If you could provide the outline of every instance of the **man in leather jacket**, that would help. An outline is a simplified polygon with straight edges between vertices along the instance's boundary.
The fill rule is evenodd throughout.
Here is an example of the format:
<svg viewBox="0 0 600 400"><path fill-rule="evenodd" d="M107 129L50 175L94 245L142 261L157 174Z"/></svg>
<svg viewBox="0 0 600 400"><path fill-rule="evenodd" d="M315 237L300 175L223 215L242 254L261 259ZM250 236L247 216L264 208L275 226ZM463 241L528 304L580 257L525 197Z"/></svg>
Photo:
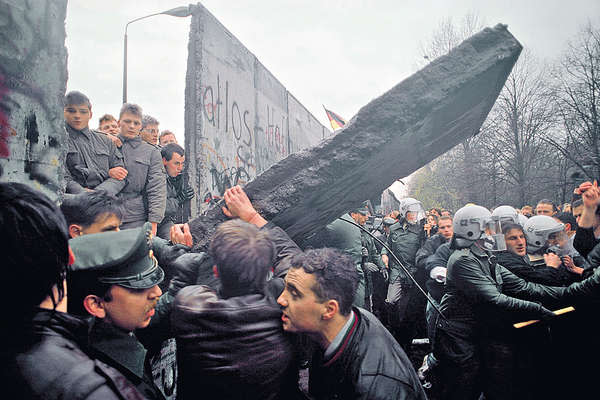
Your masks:
<svg viewBox="0 0 600 400"><path fill-rule="evenodd" d="M309 370L309 394L316 399L426 399L425 395L410 361L400 346L375 316L366 310L351 306L359 278L354 262L349 256L333 249L323 248L304 252L293 256L290 269L285 279L285 288L277 301L283 308L283 329L288 332L306 333L317 345Z"/></svg>
<svg viewBox="0 0 600 400"><path fill-rule="evenodd" d="M217 292L208 286L196 285L183 288L175 298L172 313L172 323L176 336L179 368L178 399L197 398L200 392L204 398L227 399L292 399L299 395L298 380L298 364L291 335L284 333L281 324L281 309L276 303L276 298L282 290L283 282L280 277L285 274L289 266L289 256L301 251L283 230L265 220L258 214L241 188L237 186L226 191L224 196L227 203L225 214L241 218L223 223L216 230L209 247L209 254L214 263L214 270L220 279L221 287ZM272 271L276 277L267 282L267 277Z"/></svg>
<svg viewBox="0 0 600 400"><path fill-rule="evenodd" d="M157 229L157 236L168 240L170 236L170 229L175 224L187 223L188 218L186 207L195 195L194 191L187 181L182 173L185 165L185 153L183 148L176 143L172 143L162 147L161 152L162 160L167 176L166 178L167 192L165 214Z"/></svg>
<svg viewBox="0 0 600 400"><path fill-rule="evenodd" d="M482 207L470 204L457 211L453 220L454 236L450 245L454 250L448 261L446 288L440 307L443 317L438 317L435 334L434 355L440 363L438 368L439 380L445 384L441 394L443 399L478 399L482 391L487 399L515 398L513 382L513 352L510 342L511 324L520 320L553 318L554 314L535 301L557 300L564 293L564 288L545 286L525 281L496 263L494 254L489 249L501 250L503 246L493 247L503 242L503 235L490 229L488 224L493 222L490 211Z"/></svg>
<svg viewBox="0 0 600 400"><path fill-rule="evenodd" d="M10 329L5 330L1 353L2 369L0 381L8 397L22 399L64 399L76 397L80 399L139 399L144 398L117 370L89 356L87 325L85 321L67 313L67 286L65 282L66 266L74 261L74 257L68 245L67 225L57 206L46 196L22 184L16 183L0 183L0 239L10 252L3 262L3 277L11 283L5 296L13 302L3 311L3 316L10 325Z"/></svg>

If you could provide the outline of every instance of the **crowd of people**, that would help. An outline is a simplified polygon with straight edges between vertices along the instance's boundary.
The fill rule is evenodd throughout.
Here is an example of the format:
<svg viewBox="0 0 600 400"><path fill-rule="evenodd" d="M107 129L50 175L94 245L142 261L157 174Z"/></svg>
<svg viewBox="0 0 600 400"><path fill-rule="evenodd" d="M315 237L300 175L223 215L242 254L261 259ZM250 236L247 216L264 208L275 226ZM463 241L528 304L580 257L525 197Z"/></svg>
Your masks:
<svg viewBox="0 0 600 400"><path fill-rule="evenodd" d="M5 271L12 303L6 312L11 325L2 352L2 383L13 388L15 398L164 399L168 398L271 399L520 399L551 398L585 392L593 388L592 370L574 369L596 354L591 328L600 290L600 190L596 182L586 182L574 189L574 201L558 209L550 200L540 200L535 207L500 205L490 209L470 203L454 212L432 208L427 212L419 200L405 197L388 215L377 215L368 202L331 221L299 248L282 229L262 217L239 185L225 190L221 211L230 219L217 227L205 252L191 252L194 240L186 221L194 190L182 177L186 155L171 132L159 134L158 121L133 104L123 104L117 121L108 114L100 118L98 131L89 129L92 106L86 95L72 91L65 96L65 120L69 146L65 163L66 193L59 207L40 192L20 183L0 183L0 239L7 247ZM171 375L155 368L166 348L174 351ZM428 347L415 362L417 338ZM573 306L575 311L559 316L555 310ZM524 329L515 323L531 320Z"/></svg>
<svg viewBox="0 0 600 400"><path fill-rule="evenodd" d="M126 103L122 105L118 120L111 115L106 114L99 118L98 130L89 129L89 124L92 117L92 104L86 95L77 91L71 91L65 96L64 107L65 126L68 136L68 149L65 164L66 196L70 197L91 190L104 191L121 199L124 204L121 229L141 227L146 221L152 224L152 233L168 240L170 228L175 224L186 222L189 217L189 202L195 195L193 188L183 178L182 173L185 161L185 151L177 142L175 135L170 130L163 130L159 135L159 120L149 115L144 115L140 105Z"/></svg>

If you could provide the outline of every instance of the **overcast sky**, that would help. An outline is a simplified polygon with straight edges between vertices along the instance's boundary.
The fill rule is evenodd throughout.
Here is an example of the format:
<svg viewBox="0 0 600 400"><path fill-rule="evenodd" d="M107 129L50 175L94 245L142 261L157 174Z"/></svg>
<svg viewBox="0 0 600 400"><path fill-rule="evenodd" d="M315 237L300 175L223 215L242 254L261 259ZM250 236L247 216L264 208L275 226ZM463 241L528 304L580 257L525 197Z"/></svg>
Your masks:
<svg viewBox="0 0 600 400"><path fill-rule="evenodd" d="M476 13L489 27L501 22L507 24L510 32L537 57L550 60L557 58L587 19L600 17L600 0L520 0L376 1L340 0L334 1L208 0L201 3L258 58L288 90L326 126L330 126L321 105L349 119L364 105L416 71L416 67L422 58L419 45L426 43L444 18L451 17L457 22L468 13ZM67 90L81 90L92 100L94 116L90 126L97 127L97 118L106 112L117 116L122 101L123 39L125 24L132 19L188 4L179 0L152 0L136 1L110 0L68 0L66 25L66 45L69 53ZM184 96L188 37L191 17L181 18L159 15L133 23L128 28L128 101L140 104L146 113L155 116L160 122L160 128L173 130L182 144L184 133Z"/></svg>

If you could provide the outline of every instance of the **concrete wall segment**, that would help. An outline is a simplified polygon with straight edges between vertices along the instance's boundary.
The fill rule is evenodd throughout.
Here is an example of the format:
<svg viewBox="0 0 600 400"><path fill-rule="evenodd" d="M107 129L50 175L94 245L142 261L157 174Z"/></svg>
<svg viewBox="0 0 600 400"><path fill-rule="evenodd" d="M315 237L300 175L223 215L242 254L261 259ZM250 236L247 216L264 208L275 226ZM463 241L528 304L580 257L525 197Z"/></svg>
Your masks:
<svg viewBox="0 0 600 400"><path fill-rule="evenodd" d="M299 103L260 61L207 10L200 3L194 7L190 32L188 71L186 82L186 143L190 164L187 173L196 186L199 197L194 212L201 213L205 208L204 200L211 197L220 197L229 186L247 183L263 171L292 152L317 144L329 131ZM290 128L289 116L291 112L295 116L294 129Z"/></svg>
<svg viewBox="0 0 600 400"><path fill-rule="evenodd" d="M15 181L30 185L57 201L62 198L64 191L63 169L67 136L65 130L62 110L67 78L67 52L65 46L65 23L67 0L0 0L0 181Z"/></svg>

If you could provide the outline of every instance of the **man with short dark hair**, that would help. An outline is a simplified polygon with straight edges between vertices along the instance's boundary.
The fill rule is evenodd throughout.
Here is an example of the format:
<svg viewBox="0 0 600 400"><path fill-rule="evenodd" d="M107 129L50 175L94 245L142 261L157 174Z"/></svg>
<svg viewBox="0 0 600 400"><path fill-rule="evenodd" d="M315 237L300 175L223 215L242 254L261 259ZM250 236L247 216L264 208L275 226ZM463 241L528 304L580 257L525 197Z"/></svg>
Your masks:
<svg viewBox="0 0 600 400"><path fill-rule="evenodd" d="M237 186L226 191L224 195L227 206L224 211L229 217L240 217L218 226L209 247L209 255L222 287L216 291L207 286L190 286L182 289L176 297L171 318L177 341L179 370L178 399L197 398L200 392L204 398L225 399L293 399L298 392L298 369L291 338L282 332L280 307L275 302L283 286L281 278L287 272L289 256L300 251L283 230L266 221L258 214L241 188ZM276 278L267 281L272 269Z"/></svg>
<svg viewBox="0 0 600 400"><path fill-rule="evenodd" d="M541 199L536 206L535 210L535 214L537 215L541 215L554 216L556 213L556 208L554 204L551 200L545 199Z"/></svg>
<svg viewBox="0 0 600 400"><path fill-rule="evenodd" d="M157 232L157 236L168 239L170 234L170 228L175 224L179 224L187 222L188 218L186 207L195 194L193 189L184 178L183 172L185 160L185 153L182 147L174 143L170 143L161 149L162 160L167 176L166 180L167 184L167 195L165 213L164 218L158 226Z"/></svg>
<svg viewBox="0 0 600 400"><path fill-rule="evenodd" d="M147 221L152 224L152 231L155 236L158 224L163 220L166 202L166 180L161 155L157 148L143 141L140 136L140 130L142 126L142 108L135 104L124 103L119 114L120 138L123 143L121 149L126 167L129 172L127 179L127 185L119 195L124 201L125 212L123 218L122 229L140 227Z"/></svg>
<svg viewBox="0 0 600 400"><path fill-rule="evenodd" d="M124 163L122 154L115 145L106 135L97 133L89 129L88 125L92 115L92 109L90 101L83 93L76 91L71 91L64 97L64 110L65 126L68 136L68 149L65 162L66 193L80 193L86 190L105 190L111 194L115 195L121 191L126 184L125 179L128 173Z"/></svg>
<svg viewBox="0 0 600 400"><path fill-rule="evenodd" d="M5 388L10 388L10 397L21 399L63 399L76 397L82 399L141 399L141 395L118 371L99 361L89 357L87 326L85 321L67 313L67 288L65 280L67 265L73 263L74 257L68 245L67 225L57 206L47 197L25 185L17 183L0 183L0 241L11 251L3 261L3 277L11 282L24 284L7 285L7 299L14 300L3 312L3 316L11 328L4 331L1 355L2 369L0 381Z"/></svg>
<svg viewBox="0 0 600 400"><path fill-rule="evenodd" d="M71 197L65 198L60 208L67 221L69 234L70 238L72 238L87 234L111 231L118 231L120 226L123 212L122 202L115 197L103 191L96 191L82 193Z"/></svg>
<svg viewBox="0 0 600 400"><path fill-rule="evenodd" d="M579 219L583 211L583 202L581 198L579 198L572 203L571 213L575 218L578 225Z"/></svg>
<svg viewBox="0 0 600 400"><path fill-rule="evenodd" d="M310 367L309 392L315 399L426 399L425 395L410 361L400 346L374 315L362 309L351 306L359 279L354 263L350 257L334 249L323 248L304 252L294 256L291 261L291 267L285 279L285 289L277 300L283 309L283 329L288 332L305 333L320 347L315 353Z"/></svg>

